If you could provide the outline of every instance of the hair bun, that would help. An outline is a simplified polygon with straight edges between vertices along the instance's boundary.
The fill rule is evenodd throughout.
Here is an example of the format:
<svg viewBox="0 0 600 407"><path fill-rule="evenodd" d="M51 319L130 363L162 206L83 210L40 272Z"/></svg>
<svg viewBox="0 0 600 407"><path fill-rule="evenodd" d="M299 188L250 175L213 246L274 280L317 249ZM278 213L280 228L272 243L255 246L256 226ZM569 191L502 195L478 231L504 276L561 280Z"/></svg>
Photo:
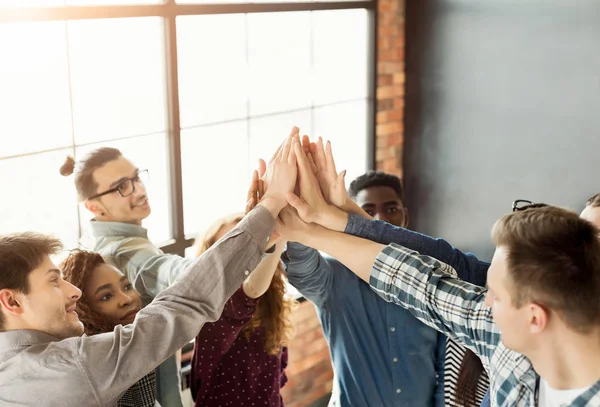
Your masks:
<svg viewBox="0 0 600 407"><path fill-rule="evenodd" d="M73 157L69 156L68 155L63 164L60 168L60 174L63 176L68 176L72 174L73 174L75 166L75 161Z"/></svg>

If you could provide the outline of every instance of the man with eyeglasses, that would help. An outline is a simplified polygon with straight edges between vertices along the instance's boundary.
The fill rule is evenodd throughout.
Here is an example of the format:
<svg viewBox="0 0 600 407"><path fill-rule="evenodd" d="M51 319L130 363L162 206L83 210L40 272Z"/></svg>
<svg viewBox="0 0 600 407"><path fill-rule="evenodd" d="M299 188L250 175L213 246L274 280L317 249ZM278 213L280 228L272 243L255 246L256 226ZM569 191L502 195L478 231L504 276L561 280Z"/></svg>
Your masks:
<svg viewBox="0 0 600 407"><path fill-rule="evenodd" d="M190 267L196 260L165 253L148 239L148 233L141 223L152 213L144 181L148 178L148 171L139 169L116 148L98 148L77 163L69 156L59 171L65 176L75 173L75 185L80 199L94 216L91 222L92 233L95 238L95 245L90 249L101 254L105 261L121 270L133 284L135 289L141 295L144 307L164 290L173 285ZM174 354L156 370L157 388L157 398L162 406L182 407L180 375L180 364ZM293 128L290 138L297 132L297 128Z"/></svg>
<svg viewBox="0 0 600 407"><path fill-rule="evenodd" d="M166 254L148 239L148 233L141 223L150 215L151 209L145 185L148 175L148 170L141 170L115 148L100 148L93 151L76 164L72 158L68 157L60 172L65 176L75 173L75 184L79 198L94 216L91 222L91 230L96 242L90 249L102 255L106 262L112 264L123 272L133 284L135 289L141 296L144 307L148 304L161 292L169 287L190 267L194 260ZM180 367L177 356L173 355L162 363L156 370L157 390L157 399L162 406L184 407L181 396Z"/></svg>

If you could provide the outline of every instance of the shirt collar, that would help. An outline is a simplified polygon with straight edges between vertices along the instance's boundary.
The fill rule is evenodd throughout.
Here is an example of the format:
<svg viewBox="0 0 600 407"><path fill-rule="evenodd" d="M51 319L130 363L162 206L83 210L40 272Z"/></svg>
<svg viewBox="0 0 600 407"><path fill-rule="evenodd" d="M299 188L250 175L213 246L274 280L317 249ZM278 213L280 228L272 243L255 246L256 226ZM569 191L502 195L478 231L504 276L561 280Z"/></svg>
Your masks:
<svg viewBox="0 0 600 407"><path fill-rule="evenodd" d="M92 218L91 225L92 233L94 237L118 236L131 237L141 237L148 240L147 230L140 226L128 223L120 222L113 222L97 221Z"/></svg>
<svg viewBox="0 0 600 407"><path fill-rule="evenodd" d="M514 364L514 368L513 372L517 380L530 389L530 391L535 392L537 384L538 376L534 369L532 364L530 360L525 356L521 354L515 357Z"/></svg>
<svg viewBox="0 0 600 407"><path fill-rule="evenodd" d="M42 343L55 342L60 341L57 337L41 331L33 330L11 330L0 333L0 353L1 353L9 349L17 347L30 346Z"/></svg>

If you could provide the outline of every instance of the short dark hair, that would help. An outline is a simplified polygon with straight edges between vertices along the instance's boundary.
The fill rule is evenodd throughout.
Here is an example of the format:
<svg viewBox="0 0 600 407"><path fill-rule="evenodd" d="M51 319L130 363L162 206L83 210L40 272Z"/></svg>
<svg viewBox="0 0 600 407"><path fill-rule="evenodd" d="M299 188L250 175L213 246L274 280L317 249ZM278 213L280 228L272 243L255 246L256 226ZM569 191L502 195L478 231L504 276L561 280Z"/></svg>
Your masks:
<svg viewBox="0 0 600 407"><path fill-rule="evenodd" d="M600 193L598 193L590 197L586 203L586 207L589 206L596 207L600 207Z"/></svg>
<svg viewBox="0 0 600 407"><path fill-rule="evenodd" d="M63 246L59 239L52 236L31 232L25 232L0 236L0 289L11 289L27 294L30 289L28 277L31 272L42 264L44 257L57 253L62 250ZM4 315L0 312L0 332L5 330L4 323Z"/></svg>
<svg viewBox="0 0 600 407"><path fill-rule="evenodd" d="M91 152L77 164L72 157L68 156L63 164L60 168L60 174L64 176L68 176L75 173L75 185L80 200L85 201L96 194L98 186L93 177L95 170L103 166L107 163L120 158L122 154L118 149L107 147L102 147Z"/></svg>
<svg viewBox="0 0 600 407"><path fill-rule="evenodd" d="M503 217L495 224L492 233L492 238L496 246L504 246L507 251L507 265L512 285L512 301L517 308L527 303L534 302L542 304L558 313L566 324L574 330L585 333L591 328L599 325L600 311L600 241L596 227L573 212L553 206L517 211Z"/></svg>
<svg viewBox="0 0 600 407"><path fill-rule="evenodd" d="M400 178L394 175L382 172L383 171L370 171L353 180L349 187L348 193L351 199L355 199L358 194L363 190L371 187L384 186L392 188L400 200L404 203L404 192Z"/></svg>

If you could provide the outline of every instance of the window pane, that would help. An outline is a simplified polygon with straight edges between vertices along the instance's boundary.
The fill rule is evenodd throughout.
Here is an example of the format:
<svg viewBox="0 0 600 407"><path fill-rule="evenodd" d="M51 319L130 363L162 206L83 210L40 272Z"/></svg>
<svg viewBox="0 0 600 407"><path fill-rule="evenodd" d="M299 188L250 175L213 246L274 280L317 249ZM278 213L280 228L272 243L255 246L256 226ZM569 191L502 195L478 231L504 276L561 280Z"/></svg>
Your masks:
<svg viewBox="0 0 600 407"><path fill-rule="evenodd" d="M238 121L229 123L186 130L181 131L182 143L182 154L183 192L185 231L186 236L195 237L199 232L203 232L211 223L220 217L236 212L244 211L246 204L246 195L251 179L248 164L247 131L246 121Z"/></svg>
<svg viewBox="0 0 600 407"><path fill-rule="evenodd" d="M368 90L367 84L368 78L368 11L360 9L354 10L313 12L313 44L314 48L315 90L314 101L315 105L319 105L348 100L366 98Z"/></svg>
<svg viewBox="0 0 600 407"><path fill-rule="evenodd" d="M367 123L367 101L363 100L315 109L314 119L315 137L322 137L324 141L331 140L333 153L336 160L336 169L340 172L346 168L347 172L345 179L347 187L352 180L368 170L367 151L368 134Z"/></svg>
<svg viewBox="0 0 600 407"><path fill-rule="evenodd" d="M250 149L250 162L252 166L256 165L258 159L262 157L267 163L278 147L290 133L293 126L299 126L301 134L311 134L311 109L301 111L290 113L254 118L250 120L250 139L249 143Z"/></svg>
<svg viewBox="0 0 600 407"><path fill-rule="evenodd" d="M72 144L72 131L69 95L65 29L65 22L45 22L43 23L14 23L0 24L0 53L2 62L0 64L0 110L2 118L0 122L0 135L10 141L3 143L0 153L2 157L55 148L67 147Z"/></svg>
<svg viewBox="0 0 600 407"><path fill-rule="evenodd" d="M3 215L0 224L0 234L4 234L25 231L33 231L52 234L61 239L66 248L73 248L77 246L78 239L77 198L72 177L67 178L60 176L59 169L68 154L72 154L72 150L66 149L35 155L10 159L0 160L0 177L2 181L3 195L4 199L0 199L0 211Z"/></svg>
<svg viewBox="0 0 600 407"><path fill-rule="evenodd" d="M148 229L148 233L150 240L156 243L160 243L172 238L170 228L170 212L169 199L170 201L166 148L166 139L164 134L148 135L107 143L102 143L76 148L77 159L83 158L91 151L101 147L113 147L119 149L123 155L139 168L149 170L149 179L146 187L152 211L151 215L143 222L143 226ZM85 236L85 241L89 242L90 234L89 222L93 215L82 206L81 211L82 229Z"/></svg>
<svg viewBox="0 0 600 407"><path fill-rule="evenodd" d="M250 72L250 116L286 111L312 106L310 81L311 63L311 34L310 30L311 20L310 12L280 12L278 13L252 13L247 16L248 22L248 56Z"/></svg>
<svg viewBox="0 0 600 407"><path fill-rule="evenodd" d="M73 21L68 23L69 49L70 53L75 133L77 144L101 141L125 136L140 135L164 131L166 114L165 101L163 37L161 19L149 18Z"/></svg>
<svg viewBox="0 0 600 407"><path fill-rule="evenodd" d="M246 56L246 39L245 14L236 15L213 15L177 17L177 24L180 114L182 127L190 127L200 124L213 123L247 116L247 91L248 78Z"/></svg>

